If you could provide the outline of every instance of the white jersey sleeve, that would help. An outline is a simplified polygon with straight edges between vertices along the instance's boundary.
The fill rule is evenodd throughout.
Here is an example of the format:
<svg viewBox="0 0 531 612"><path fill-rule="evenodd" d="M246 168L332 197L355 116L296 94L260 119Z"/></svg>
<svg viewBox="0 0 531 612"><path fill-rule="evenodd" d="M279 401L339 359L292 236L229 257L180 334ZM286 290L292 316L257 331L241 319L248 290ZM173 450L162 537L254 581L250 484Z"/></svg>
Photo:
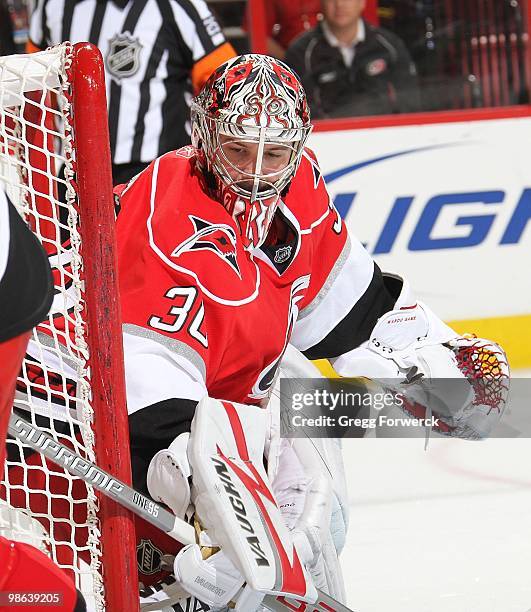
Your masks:
<svg viewBox="0 0 531 612"><path fill-rule="evenodd" d="M181 341L132 324L125 324L123 330L127 398L129 415L146 407L171 398L178 398L198 401L207 394L205 378L206 368L202 357L188 345Z"/></svg>

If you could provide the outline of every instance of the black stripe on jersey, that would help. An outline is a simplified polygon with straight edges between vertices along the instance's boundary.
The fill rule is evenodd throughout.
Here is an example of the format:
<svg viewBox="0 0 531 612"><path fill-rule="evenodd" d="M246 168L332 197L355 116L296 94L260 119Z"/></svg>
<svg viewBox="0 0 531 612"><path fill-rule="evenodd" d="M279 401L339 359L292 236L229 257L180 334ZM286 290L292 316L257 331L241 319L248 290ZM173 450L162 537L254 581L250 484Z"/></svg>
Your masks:
<svg viewBox="0 0 531 612"><path fill-rule="evenodd" d="M147 474L150 461L157 452L170 446L177 436L185 432L190 432L191 424L198 402L193 400L172 398L162 401L141 409L129 415L129 426L132 472L134 488L149 496L147 488Z"/></svg>
<svg viewBox="0 0 531 612"><path fill-rule="evenodd" d="M177 149L190 143L190 136L185 127L186 122L190 120L190 109L182 95L177 98L171 95L171 90L177 86L167 81L165 84L166 96L162 106L162 122L163 126L171 126L171 129L163 129L160 134L158 148L158 156L172 150ZM191 88L186 81L179 84L184 90L191 93Z"/></svg>
<svg viewBox="0 0 531 612"><path fill-rule="evenodd" d="M107 5L107 2L103 2L99 1L101 2L96 2L96 6L92 23L89 35L89 42L97 46L98 44Z"/></svg>
<svg viewBox="0 0 531 612"><path fill-rule="evenodd" d="M121 85L114 80L111 80L109 98L109 119L110 145L113 158L116 150L118 127L118 119L120 111L121 95ZM143 11L146 7L144 2L135 1L133 4L124 21L122 28L122 32L126 32L133 33Z"/></svg>
<svg viewBox="0 0 531 612"><path fill-rule="evenodd" d="M149 107L151 98L150 89L150 84L156 73L164 50L163 41L165 35L162 27L154 43L144 78L140 86L140 101L131 155L131 159L141 159L141 149L145 131L145 125L144 120Z"/></svg>
<svg viewBox="0 0 531 612"><path fill-rule="evenodd" d="M65 0L63 14L62 23L61 40L66 41L70 40L71 36L71 30L74 10L77 4L77 0Z"/></svg>
<svg viewBox="0 0 531 612"><path fill-rule="evenodd" d="M42 39L39 41L34 41L38 47L43 49L51 44L51 35L50 30L47 24L46 11L46 7L48 3L48 0L44 0L42 8L41 19L41 25Z"/></svg>
<svg viewBox="0 0 531 612"><path fill-rule="evenodd" d="M118 127L118 118L120 110L121 90L121 85L112 79L110 83L109 104L109 116L108 120L109 124L110 146L113 157L116 149Z"/></svg>
<svg viewBox="0 0 531 612"><path fill-rule="evenodd" d="M146 9L146 3L137 1L133 3L133 4L126 18L122 27L122 32L129 32L133 34L135 28L144 9Z"/></svg>
<svg viewBox="0 0 531 612"><path fill-rule="evenodd" d="M216 48L206 30L203 21L198 12L194 4L191 0L174 0L185 11L188 17L192 20L196 27L196 33L204 49L206 55Z"/></svg>
<svg viewBox="0 0 531 612"><path fill-rule="evenodd" d="M375 262L372 280L365 292L346 316L327 336L316 345L303 352L306 357L310 359L332 358L337 357L355 348L368 339L379 317L393 308L396 298L391 295L386 286L380 269Z"/></svg>
<svg viewBox="0 0 531 612"><path fill-rule="evenodd" d="M177 70L175 78L165 80L163 84L165 88L166 95L161 108L163 126L172 126L172 129L163 129L159 135L158 156L190 143L190 137L185 128L185 122L189 119L190 111L184 96L185 91L191 94L190 70L194 63L192 51L185 42L181 32L175 21L174 13L171 7L172 0L158 0L159 7L165 23L172 23L174 32L177 39L177 44L171 46L169 50L169 63L173 62ZM175 95L177 89L182 90L182 95Z"/></svg>
<svg viewBox="0 0 531 612"><path fill-rule="evenodd" d="M181 82L184 80L189 79L190 71L194 64L193 52L186 42L179 26L176 21L174 13L171 5L174 0L157 0L158 6L165 24L171 24L172 33L177 37L177 46L172 46L168 49L171 57L179 70L177 74Z"/></svg>

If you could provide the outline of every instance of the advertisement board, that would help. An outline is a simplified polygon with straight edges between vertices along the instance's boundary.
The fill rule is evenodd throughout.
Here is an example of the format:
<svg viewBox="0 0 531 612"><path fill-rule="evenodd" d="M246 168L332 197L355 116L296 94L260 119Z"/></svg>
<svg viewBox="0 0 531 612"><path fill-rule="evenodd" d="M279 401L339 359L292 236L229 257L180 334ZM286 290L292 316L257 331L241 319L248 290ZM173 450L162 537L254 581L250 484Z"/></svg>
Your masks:
<svg viewBox="0 0 531 612"><path fill-rule="evenodd" d="M473 331L504 343L509 353L513 367L531 367L531 272L531 169L529 158L531 139L531 117L317 132L311 135L310 145L316 153L335 204L353 234L359 238L383 269L405 275L420 298L430 305L445 321L452 322L459 331Z"/></svg>

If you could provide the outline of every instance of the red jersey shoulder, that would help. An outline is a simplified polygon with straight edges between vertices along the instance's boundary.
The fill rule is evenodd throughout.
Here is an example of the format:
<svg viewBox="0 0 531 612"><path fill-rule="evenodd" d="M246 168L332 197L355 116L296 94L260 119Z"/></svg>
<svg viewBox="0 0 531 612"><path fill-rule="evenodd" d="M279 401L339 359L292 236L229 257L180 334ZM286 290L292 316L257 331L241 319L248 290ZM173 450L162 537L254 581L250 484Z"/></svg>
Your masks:
<svg viewBox="0 0 531 612"><path fill-rule="evenodd" d="M196 167L195 149L186 147L157 158L122 194L122 200L142 199L145 212L144 222L151 248L158 262L175 276L185 275L201 289L206 296L223 303L237 304L252 299L256 296L258 281L257 267L252 263L243 248L234 221L222 205L208 196L203 189ZM131 205L127 201L120 215Z"/></svg>
<svg viewBox="0 0 531 612"><path fill-rule="evenodd" d="M285 202L288 207L296 217L302 230L308 230L314 227L319 223L331 212L332 206L330 198L325 185L323 176L315 155L310 149L305 148L300 165L289 189Z"/></svg>
<svg viewBox="0 0 531 612"><path fill-rule="evenodd" d="M308 305L322 288L335 264L344 248L347 237L347 230L327 191L324 179L315 156L311 150L305 149L303 157L295 178L285 200L286 206L295 217L299 225L302 238L302 245L295 261L296 266L291 272L298 272L307 269L311 271L311 284L303 299L298 305L301 309Z"/></svg>

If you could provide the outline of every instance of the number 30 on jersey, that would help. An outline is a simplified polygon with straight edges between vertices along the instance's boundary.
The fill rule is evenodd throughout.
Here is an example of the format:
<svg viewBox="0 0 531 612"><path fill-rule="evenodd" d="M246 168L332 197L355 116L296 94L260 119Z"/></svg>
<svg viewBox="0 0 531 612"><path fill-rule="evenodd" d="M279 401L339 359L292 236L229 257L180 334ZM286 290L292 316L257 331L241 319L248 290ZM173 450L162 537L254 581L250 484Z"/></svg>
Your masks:
<svg viewBox="0 0 531 612"><path fill-rule="evenodd" d="M208 342L207 335L200 330L203 323L205 314L202 300L197 311L193 317L190 316L196 302L198 295L197 287L171 287L163 296L175 302L169 309L166 315L162 317L152 315L147 323L153 328L168 333L176 333L181 331L188 320L190 320L187 330L189 334L199 342L206 348L208 348Z"/></svg>

